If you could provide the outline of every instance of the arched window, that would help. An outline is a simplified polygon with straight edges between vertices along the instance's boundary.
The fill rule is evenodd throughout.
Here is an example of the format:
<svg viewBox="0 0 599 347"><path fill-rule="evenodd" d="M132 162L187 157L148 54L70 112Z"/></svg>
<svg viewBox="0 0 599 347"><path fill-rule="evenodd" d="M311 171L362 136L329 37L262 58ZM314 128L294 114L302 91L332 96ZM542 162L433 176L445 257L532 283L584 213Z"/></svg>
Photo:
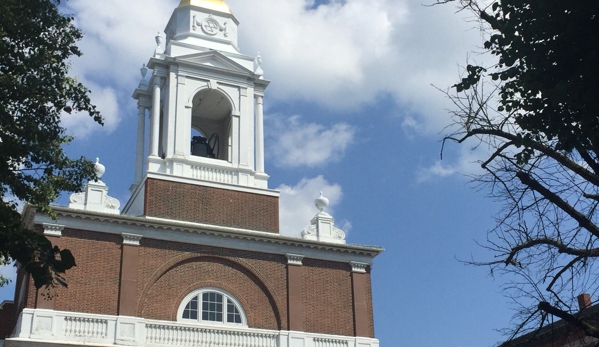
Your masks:
<svg viewBox="0 0 599 347"><path fill-rule="evenodd" d="M230 294L220 289L214 288L203 288L189 294L183 301L178 312L178 320L190 322L192 321L206 323L214 323L240 325L247 325L244 313L238 301Z"/></svg>
<svg viewBox="0 0 599 347"><path fill-rule="evenodd" d="M223 92L217 90L205 89L198 92L192 99L191 130L191 156L212 158L227 161L231 161L231 122L232 106L229 100Z"/></svg>

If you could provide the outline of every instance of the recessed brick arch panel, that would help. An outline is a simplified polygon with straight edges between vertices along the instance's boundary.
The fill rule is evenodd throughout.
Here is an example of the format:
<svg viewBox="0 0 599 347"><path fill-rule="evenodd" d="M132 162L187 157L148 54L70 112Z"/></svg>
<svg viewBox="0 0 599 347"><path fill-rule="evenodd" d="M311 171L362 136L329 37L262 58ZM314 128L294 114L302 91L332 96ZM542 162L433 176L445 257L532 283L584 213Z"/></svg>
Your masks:
<svg viewBox="0 0 599 347"><path fill-rule="evenodd" d="M206 287L220 288L232 294L242 305L247 317L248 326L254 328L280 330L286 330L286 289L285 264L278 256L242 251L225 250L227 255L221 254L222 249L193 245L194 252L181 252L190 245L143 239L140 251L140 280L138 284L139 301L138 306L138 316L149 319L176 321L178 308L185 296L194 290ZM145 247L151 245L156 247Z"/></svg>

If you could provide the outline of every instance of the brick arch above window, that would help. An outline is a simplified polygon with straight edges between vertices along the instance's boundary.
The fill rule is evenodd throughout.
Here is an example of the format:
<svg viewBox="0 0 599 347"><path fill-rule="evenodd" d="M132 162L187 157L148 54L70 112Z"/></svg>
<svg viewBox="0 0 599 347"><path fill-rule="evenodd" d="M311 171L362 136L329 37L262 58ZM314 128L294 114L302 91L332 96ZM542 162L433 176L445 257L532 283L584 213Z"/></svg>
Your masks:
<svg viewBox="0 0 599 347"><path fill-rule="evenodd" d="M248 327L262 329L287 330L287 322L281 318L287 316L286 305L286 283L280 286L274 279L285 278L286 268L282 265L282 272L276 271L280 263L276 257L272 258L271 266L265 266L264 260L254 260L242 257L226 256L211 254L199 254L187 253L168 259L153 271L151 276L145 279L141 291L138 307L138 316L149 319L178 321L178 311L186 296L199 288L213 287L221 289L229 293L239 301L245 313ZM167 256L161 257L161 252L151 254L158 259L170 258ZM230 254L246 254L238 251L229 251ZM263 278L267 279L270 284L266 284ZM162 243L163 249L166 244ZM256 271L258 267L261 271Z"/></svg>

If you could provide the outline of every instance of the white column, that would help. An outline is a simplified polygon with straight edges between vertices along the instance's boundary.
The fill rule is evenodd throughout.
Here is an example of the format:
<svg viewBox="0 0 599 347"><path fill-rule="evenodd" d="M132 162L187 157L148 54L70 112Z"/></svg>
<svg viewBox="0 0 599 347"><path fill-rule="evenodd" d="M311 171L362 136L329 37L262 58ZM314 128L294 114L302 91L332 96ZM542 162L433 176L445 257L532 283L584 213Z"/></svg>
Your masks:
<svg viewBox="0 0 599 347"><path fill-rule="evenodd" d="M256 98L255 123L255 136L256 158L256 171L264 173L264 143L263 120L263 96L258 95Z"/></svg>
<svg viewBox="0 0 599 347"><path fill-rule="evenodd" d="M186 140L190 137L191 116L188 117L186 113L187 112L186 77L178 74L175 83L177 83L171 87L176 86L175 92L173 95L174 104L171 109L173 114L168 117L172 117L170 123L173 127L172 132L169 128L169 143L172 143L173 149L170 153L176 157L183 158L190 155L190 140Z"/></svg>
<svg viewBox="0 0 599 347"><path fill-rule="evenodd" d="M138 124L137 135L136 158L134 184L137 185L141 182L143 170L144 153L145 125L145 107L141 105L138 105Z"/></svg>
<svg viewBox="0 0 599 347"><path fill-rule="evenodd" d="M254 128L255 122L255 109L254 88L250 86L247 88L240 88L240 105L239 112L240 118L239 147L240 151L239 156L239 163L240 167L255 170L255 143L254 136L255 132Z"/></svg>
<svg viewBox="0 0 599 347"><path fill-rule="evenodd" d="M156 75L155 74L154 78L152 110L151 137L150 152L150 156L158 156L159 135L160 117L160 101L161 87L160 89L161 81L161 77Z"/></svg>
<svg viewBox="0 0 599 347"><path fill-rule="evenodd" d="M231 151L231 156L230 160L234 167L239 167L240 161L240 115L236 113L232 114L231 135L232 142L231 145L232 150Z"/></svg>

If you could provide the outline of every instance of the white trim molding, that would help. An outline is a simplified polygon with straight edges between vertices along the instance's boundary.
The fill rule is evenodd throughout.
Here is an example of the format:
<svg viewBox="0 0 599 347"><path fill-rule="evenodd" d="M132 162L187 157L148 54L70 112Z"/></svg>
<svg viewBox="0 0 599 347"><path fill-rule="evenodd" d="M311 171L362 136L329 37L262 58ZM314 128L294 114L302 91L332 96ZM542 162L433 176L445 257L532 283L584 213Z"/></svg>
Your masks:
<svg viewBox="0 0 599 347"><path fill-rule="evenodd" d="M351 261L350 263L352 270L352 272L359 273L366 273L366 267L370 264L359 262Z"/></svg>
<svg viewBox="0 0 599 347"><path fill-rule="evenodd" d="M43 223L43 227L44 231L43 234L46 236L50 236L61 237L62 235L62 230L64 229L65 225L56 224L48 223Z"/></svg>
<svg viewBox="0 0 599 347"><path fill-rule="evenodd" d="M133 234L127 233L122 233L123 241L123 245L139 246L140 244L140 240L142 239L142 235Z"/></svg>
<svg viewBox="0 0 599 347"><path fill-rule="evenodd" d="M153 218L106 214L92 211L76 210L63 207L54 207L55 212L61 224L68 225L70 229L86 230L119 235L123 233L140 235L145 238L236 249L282 255L291 254L302 254L309 258L347 263L353 261L371 264L374 257L383 252L383 248L379 247L345 244L333 244L303 239L272 233L195 223ZM35 224L49 223L54 222L50 217L42 214L37 214L34 220Z"/></svg>
<svg viewBox="0 0 599 347"><path fill-rule="evenodd" d="M291 265L296 265L301 266L303 265L303 261L304 255L293 254L287 253L286 256L288 260L288 264Z"/></svg>

